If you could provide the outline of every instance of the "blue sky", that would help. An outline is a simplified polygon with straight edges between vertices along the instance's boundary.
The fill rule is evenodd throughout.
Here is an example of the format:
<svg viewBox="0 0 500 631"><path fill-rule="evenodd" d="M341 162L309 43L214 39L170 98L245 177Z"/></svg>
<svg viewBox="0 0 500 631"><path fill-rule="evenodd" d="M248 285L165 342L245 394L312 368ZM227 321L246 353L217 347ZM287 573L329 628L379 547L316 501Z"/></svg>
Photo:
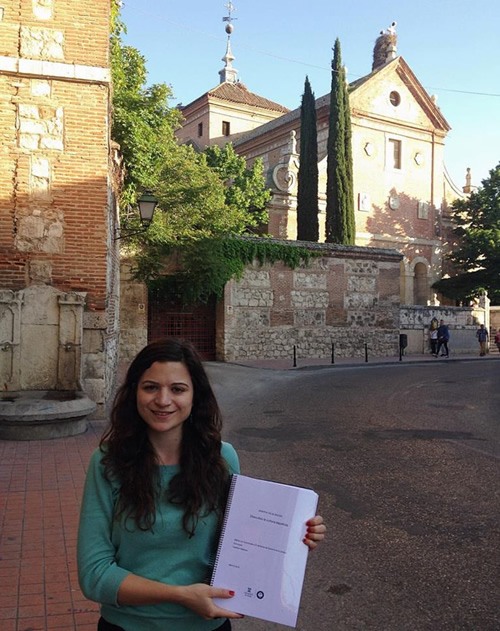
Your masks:
<svg viewBox="0 0 500 631"><path fill-rule="evenodd" d="M231 45L239 78L251 91L293 109L299 107L306 74L317 98L329 92L330 83L330 64L335 38L340 38L343 59L350 82L369 73L371 68L373 45L380 31L397 21L398 49L428 93L437 95L437 103L452 128L446 140L445 162L454 182L460 187L464 184L466 166L472 169L473 183L478 185L500 161L500 2L496 0L356 0L287 0L233 0L233 31ZM124 41L140 50L147 62L148 83L168 83L173 89L172 105L190 102L219 83L218 71L222 68L227 39L222 18L227 15L227 0L191 0L185 3L170 0L124 0L122 18L128 29Z"/></svg>

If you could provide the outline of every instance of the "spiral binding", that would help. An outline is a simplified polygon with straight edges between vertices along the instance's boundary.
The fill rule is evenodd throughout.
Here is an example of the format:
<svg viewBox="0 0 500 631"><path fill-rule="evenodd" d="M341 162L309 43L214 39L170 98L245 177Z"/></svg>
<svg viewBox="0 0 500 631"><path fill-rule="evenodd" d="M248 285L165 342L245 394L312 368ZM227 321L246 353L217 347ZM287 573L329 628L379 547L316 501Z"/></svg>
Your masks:
<svg viewBox="0 0 500 631"><path fill-rule="evenodd" d="M222 548L229 515L231 505L238 476L238 474L232 474L231 481L226 506L222 523L219 541L213 567L212 577L209 585L213 585L213 581L215 577Z"/></svg>

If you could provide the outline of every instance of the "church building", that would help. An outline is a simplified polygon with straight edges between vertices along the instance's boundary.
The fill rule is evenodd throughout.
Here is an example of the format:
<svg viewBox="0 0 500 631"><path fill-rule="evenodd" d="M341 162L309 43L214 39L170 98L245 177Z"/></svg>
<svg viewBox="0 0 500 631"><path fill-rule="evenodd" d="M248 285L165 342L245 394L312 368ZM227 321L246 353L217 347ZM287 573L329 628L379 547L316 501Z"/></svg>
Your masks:
<svg viewBox="0 0 500 631"><path fill-rule="evenodd" d="M394 22L375 42L371 73L349 84L351 117L356 229L356 245L397 250L402 253L400 295L402 305L431 305L440 303L431 286L447 271L444 256L451 229L449 208L452 201L467 192L456 187L450 179L443 160L445 140L450 126L433 97L428 94L403 57L397 54L397 38ZM237 153L245 157L250 164L259 157L263 160L268 184L273 194L269 207L268 233L276 238L297 240L297 176L299 167L300 125L300 108L290 111L276 103L252 93L238 81L230 45L232 21L227 17L228 42L219 84L191 103L181 108L185 121L177 137L201 150L212 144L232 143ZM325 223L327 147L330 93L316 99L319 172L320 241L324 241Z"/></svg>

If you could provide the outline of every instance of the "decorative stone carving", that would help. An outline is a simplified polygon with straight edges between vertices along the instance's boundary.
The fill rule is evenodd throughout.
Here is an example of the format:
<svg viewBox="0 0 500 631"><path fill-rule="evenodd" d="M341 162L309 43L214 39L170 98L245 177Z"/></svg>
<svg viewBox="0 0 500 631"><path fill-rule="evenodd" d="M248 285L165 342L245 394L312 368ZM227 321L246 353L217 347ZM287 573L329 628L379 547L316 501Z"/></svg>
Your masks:
<svg viewBox="0 0 500 631"><path fill-rule="evenodd" d="M296 151L296 131L292 130L289 137L289 141L287 145L283 150L283 156L279 163L273 168L272 176L274 184L278 190L296 195L297 177L299 165L298 158Z"/></svg>
<svg viewBox="0 0 500 631"><path fill-rule="evenodd" d="M273 181L276 187L280 190L284 192L290 192L295 186L297 181L297 177L295 173L289 169L287 165L277 165L273 171Z"/></svg>

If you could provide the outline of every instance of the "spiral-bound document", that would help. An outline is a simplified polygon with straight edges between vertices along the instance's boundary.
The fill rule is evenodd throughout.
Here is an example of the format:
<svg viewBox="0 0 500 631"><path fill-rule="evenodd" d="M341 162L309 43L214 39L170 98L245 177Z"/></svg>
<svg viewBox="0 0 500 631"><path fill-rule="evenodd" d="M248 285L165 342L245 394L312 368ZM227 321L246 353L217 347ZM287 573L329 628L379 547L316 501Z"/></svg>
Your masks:
<svg viewBox="0 0 500 631"><path fill-rule="evenodd" d="M238 613L294 627L296 624L307 560L308 548L303 541L306 531L306 521L315 515L319 496L312 490L234 474L232 479L211 585L233 590L236 596L229 599L214 599L219 606Z"/></svg>

